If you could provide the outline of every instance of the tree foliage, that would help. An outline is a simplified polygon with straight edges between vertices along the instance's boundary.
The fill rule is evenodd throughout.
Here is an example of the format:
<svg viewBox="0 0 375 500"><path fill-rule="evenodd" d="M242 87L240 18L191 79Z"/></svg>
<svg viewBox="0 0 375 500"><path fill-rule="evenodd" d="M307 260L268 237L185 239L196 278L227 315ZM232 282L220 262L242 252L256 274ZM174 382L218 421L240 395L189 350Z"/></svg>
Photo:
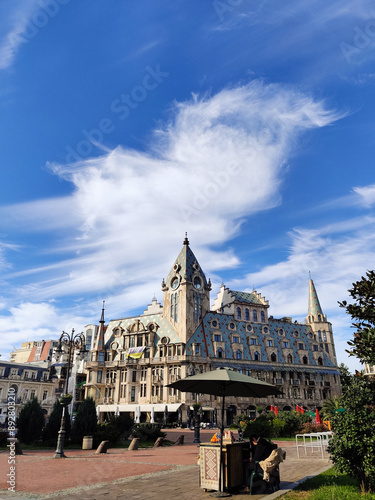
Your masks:
<svg viewBox="0 0 375 500"><path fill-rule="evenodd" d="M37 398L30 399L22 409L17 420L17 437L22 443L29 444L37 442L41 437L45 423L44 412Z"/></svg>
<svg viewBox="0 0 375 500"><path fill-rule="evenodd" d="M48 445L54 445L57 443L58 435L61 425L61 419L62 415L63 407L57 400L54 404L51 414L47 423L43 431L42 440ZM69 438L71 430L71 421L69 413L66 408L65 415L65 437L66 441Z"/></svg>
<svg viewBox="0 0 375 500"><path fill-rule="evenodd" d="M80 405L77 412L72 428L72 439L76 442L81 441L84 436L92 435L96 432L97 428L97 422L96 407L93 398L89 397L84 400Z"/></svg>
<svg viewBox="0 0 375 500"><path fill-rule="evenodd" d="M375 271L367 271L366 277L362 277L359 281L355 282L349 292L350 296L354 299L354 303L349 304L345 300L338 303L341 307L345 308L347 313L351 316L354 321L352 324L357 330L354 334L354 339L347 343L352 349L346 351L352 356L356 356L363 363L375 365Z"/></svg>
<svg viewBox="0 0 375 500"><path fill-rule="evenodd" d="M339 471L347 474L356 479L363 492L375 491L375 406L374 402L375 388L375 381L366 377L354 376L341 399L341 403L346 412L334 414L331 420L335 434L330 443L328 450Z"/></svg>

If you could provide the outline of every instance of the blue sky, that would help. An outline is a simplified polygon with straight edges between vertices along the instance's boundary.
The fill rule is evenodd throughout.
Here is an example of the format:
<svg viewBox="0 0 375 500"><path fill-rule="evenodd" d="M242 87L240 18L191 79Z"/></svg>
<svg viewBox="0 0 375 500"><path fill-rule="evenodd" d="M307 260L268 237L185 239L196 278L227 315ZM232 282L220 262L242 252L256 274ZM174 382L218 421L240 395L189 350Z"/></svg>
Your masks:
<svg viewBox="0 0 375 500"><path fill-rule="evenodd" d="M344 353L354 330L337 301L349 298L347 291L375 262L374 212L375 88L375 9L369 0L296 1L220 0L203 2L196 0L151 1L7 0L0 3L0 146L2 173L0 188L0 262L1 274L0 313L1 353L6 360L11 350L27 340L55 338L64 330L79 329L99 319L102 300L106 300L106 319L127 316L143 310L155 295L161 302L160 282L168 273L187 231L192 249L213 285L212 302L221 283L238 290L257 290L270 301L270 314L301 320L306 316L309 272L314 280L324 312L333 325L339 361L353 369L361 365Z"/></svg>

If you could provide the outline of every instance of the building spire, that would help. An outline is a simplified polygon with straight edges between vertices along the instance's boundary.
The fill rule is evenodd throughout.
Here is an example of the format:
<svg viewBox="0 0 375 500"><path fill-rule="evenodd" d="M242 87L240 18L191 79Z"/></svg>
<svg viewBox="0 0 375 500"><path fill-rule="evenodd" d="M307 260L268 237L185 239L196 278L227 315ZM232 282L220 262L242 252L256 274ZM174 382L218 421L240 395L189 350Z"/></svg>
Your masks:
<svg viewBox="0 0 375 500"><path fill-rule="evenodd" d="M187 232L185 232L185 238L183 242L184 245L189 245L189 241L187 236Z"/></svg>
<svg viewBox="0 0 375 500"><path fill-rule="evenodd" d="M315 287L313 280L312 280L310 276L309 283L309 290L308 311L308 315L313 317L316 321L319 315L323 316L323 314Z"/></svg>
<svg viewBox="0 0 375 500"><path fill-rule="evenodd" d="M104 349L104 335L105 331L104 324L105 323L104 316L104 308L105 302L103 299L103 305L102 310L101 317L99 321L100 324L99 329L98 338L98 342L97 349L100 350Z"/></svg>

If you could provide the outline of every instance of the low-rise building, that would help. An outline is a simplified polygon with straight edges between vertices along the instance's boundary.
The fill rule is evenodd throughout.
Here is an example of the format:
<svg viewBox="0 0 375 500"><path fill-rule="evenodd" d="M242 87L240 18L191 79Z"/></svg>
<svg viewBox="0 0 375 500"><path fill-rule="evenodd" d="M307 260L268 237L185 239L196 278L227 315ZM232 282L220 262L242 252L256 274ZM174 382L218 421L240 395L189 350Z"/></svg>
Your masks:
<svg viewBox="0 0 375 500"><path fill-rule="evenodd" d="M30 399L37 398L45 412L46 416L50 414L55 400L55 386L53 382L50 378L50 372L48 368L44 368L37 365L27 364L17 364L12 362L0 361L0 422L3 426L6 421L8 408L10 404L15 405L16 415L17 417L24 404Z"/></svg>

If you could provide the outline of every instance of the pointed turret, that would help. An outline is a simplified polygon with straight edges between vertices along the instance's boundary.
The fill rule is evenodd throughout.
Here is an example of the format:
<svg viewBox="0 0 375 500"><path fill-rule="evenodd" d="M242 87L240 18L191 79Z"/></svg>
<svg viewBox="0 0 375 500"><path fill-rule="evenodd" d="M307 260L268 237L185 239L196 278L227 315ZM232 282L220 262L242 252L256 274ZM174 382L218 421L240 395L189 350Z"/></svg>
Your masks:
<svg viewBox="0 0 375 500"><path fill-rule="evenodd" d="M323 362L321 353L323 350L333 362L335 365L337 363L332 328L332 324L327 319L326 315L323 313L313 281L310 276L309 283L308 314L306 320L306 322L311 329L312 337L312 343L314 343L314 354L317 364L321 364Z"/></svg>
<svg viewBox="0 0 375 500"><path fill-rule="evenodd" d="M323 314L321 306L318 297L313 280L310 277L309 284L309 288L308 311L308 316L311 316L316 321L320 320L321 321L324 315Z"/></svg>

